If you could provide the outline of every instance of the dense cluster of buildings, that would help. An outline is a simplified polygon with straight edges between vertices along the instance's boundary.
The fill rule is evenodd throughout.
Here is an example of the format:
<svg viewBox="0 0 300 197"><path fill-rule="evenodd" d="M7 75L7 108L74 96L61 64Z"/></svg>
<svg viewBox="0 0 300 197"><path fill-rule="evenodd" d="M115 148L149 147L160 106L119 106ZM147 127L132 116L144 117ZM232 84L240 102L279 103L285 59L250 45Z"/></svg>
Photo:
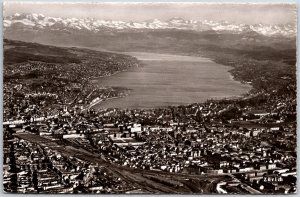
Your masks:
<svg viewBox="0 0 300 197"><path fill-rule="evenodd" d="M102 87L93 84L91 78L109 75L137 65L135 60L108 54L95 59L99 53L88 51L92 57L79 58L81 63L67 63L63 64L34 61L5 65L4 76L4 159L3 170L4 188L5 192L35 193L143 193L142 189L128 183L133 179L125 180L126 176L108 168L107 162L114 167L121 166L127 177L132 176L126 169L136 170L141 173L146 172L148 177L157 182L160 175L188 177L184 184L192 177L208 176L221 177L228 176L229 179L219 180L209 184L215 187L210 190L219 193L249 193L253 194L268 193L294 193L296 189L296 99L295 88L292 83L282 92L275 88L271 91L258 91L242 98L215 101L211 100L201 104L192 104L187 106L165 107L153 109L112 109L94 110L93 106L108 98L126 96L128 90L120 88ZM72 149L83 151L85 156L71 154ZM107 164L102 166L100 162L91 162L100 158ZM184 185L180 182L174 184L169 181L166 185ZM139 176L140 180L144 180L145 176ZM203 191L201 187L194 191ZM85 51L77 51L78 55ZM157 178L152 174L157 172ZM165 191L172 191L168 187Z"/></svg>
<svg viewBox="0 0 300 197"><path fill-rule="evenodd" d="M62 106L66 104L75 108L85 107L94 103L108 98L124 96L127 94L128 90L120 88L103 87L93 83L93 79L105 76L109 76L118 72L126 70L139 65L137 59L130 56L105 52L93 51L85 49L71 48L68 49L31 43L26 43L18 41L4 40L5 59L4 64L4 96L3 100L4 104L4 122L10 120L30 119L36 117L56 115Z"/></svg>
<svg viewBox="0 0 300 197"><path fill-rule="evenodd" d="M100 111L88 110L84 113L65 106L56 116L35 121L28 120L21 124L8 124L4 126L4 135L7 146L5 150L5 178L11 177L11 162L16 162L18 171L16 171L18 184L23 181L25 186L17 187L18 192L34 191L45 192L54 190L76 192L80 191L117 192L108 186L121 183L110 177L107 186L101 182L90 185L85 182L79 187L78 176L90 174L91 170L101 171L101 166L89 166L87 162L72 158L65 158L47 146L43 148L37 146L33 148L31 142L14 137L14 134L23 133L31 133L45 138L49 140L57 140L75 147L81 147L86 150L99 153L109 162L129 168L162 172L188 174L194 175L209 174L220 175L229 174L234 176L235 182L223 182L219 190L224 192L249 193L290 193L295 192L296 186L296 124L292 121L288 121L293 111L287 111L286 107L291 109L294 101L292 100L272 111L257 110L250 108L238 108L236 103L226 104L222 102L211 101L203 104L194 104L187 107L180 106L158 109L136 110L126 110L108 109ZM47 180L43 186L42 181L38 181L39 185L35 186L32 179L27 179L37 173L38 180ZM119 192L125 192L135 188L118 185ZM64 182L64 173L73 178L70 185ZM43 172L50 175L53 179L43 179ZM37 162L35 166L25 161ZM11 181L6 188L11 188ZM98 176L90 175L96 180ZM51 165L43 165L43 163L51 163ZM229 114L234 110L233 117Z"/></svg>
<svg viewBox="0 0 300 197"><path fill-rule="evenodd" d="M51 145L49 146L38 145L22 139L12 138L4 142L4 162L3 166L4 184L4 188L7 192L30 193L116 193L133 190L134 188L126 183L102 166L92 164L75 157L68 157L55 150L51 149Z"/></svg>
<svg viewBox="0 0 300 197"><path fill-rule="evenodd" d="M110 75L114 73L129 68L138 64L132 59L125 59L128 57L116 58L112 61L110 55L107 61L103 60L100 62L90 60L80 64L72 63L62 66L61 64L32 61L10 65L6 65L4 71L4 109L4 121L26 119L44 116L50 116L58 114L59 110L65 104L81 110L98 102L109 98L122 97L127 95L129 90L118 87L104 87L93 83L91 79L96 77Z"/></svg>

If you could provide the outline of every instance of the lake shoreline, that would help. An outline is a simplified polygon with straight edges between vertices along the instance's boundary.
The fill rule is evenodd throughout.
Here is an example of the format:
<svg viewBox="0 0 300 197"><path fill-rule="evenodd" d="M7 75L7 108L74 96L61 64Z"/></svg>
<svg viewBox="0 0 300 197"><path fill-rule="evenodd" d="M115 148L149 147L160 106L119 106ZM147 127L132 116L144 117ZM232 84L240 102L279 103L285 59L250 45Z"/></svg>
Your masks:
<svg viewBox="0 0 300 197"><path fill-rule="evenodd" d="M212 64L212 66L216 67L217 72L221 72L217 70L225 70L227 76L228 74L228 79L224 78L224 73L220 73L223 81L224 79L227 84L228 80L232 81L233 86L238 86L239 92L242 94L237 94L237 93L225 95L225 93L221 94L217 91L215 95L207 95L205 100L203 96L196 100L195 99L191 102L179 102L173 104L170 102L165 105L162 102L160 105L154 104L154 106L143 106L139 105L126 107L126 106L121 107L117 106L113 106L113 104L109 104L106 100L101 102L92 108L101 108L99 109L108 108L131 109L146 109L163 108L173 106L178 106L189 105L195 103L203 103L209 100L235 99L240 99L247 95L253 87L250 85L237 80L236 81L234 77L230 71L232 68L231 66L215 63L212 59L204 57L204 58L197 56L174 55L172 54L163 54L139 52L128 52L120 54L129 55L138 59L146 67L153 67L153 65L149 65L149 62L154 63L161 62L170 64L175 63L183 63L192 64L195 68L199 67L204 66L201 64L209 64L206 69ZM139 67L130 68L123 71L120 71L109 76L105 76L94 79L93 78L93 82L100 83L107 80L113 82L100 85L110 87L115 87L115 82L110 79L113 77L117 78L121 75L124 75L124 73L135 73L137 68L143 68L139 66ZM127 87L125 82L124 87L129 89L133 89L131 87ZM197 87L189 86L187 88L193 88L198 90ZM242 92L241 89L247 89L247 91ZM143 103L143 101L137 101L137 103ZM117 100L125 97L112 99ZM218 77L214 76L216 78L213 80L218 80ZM212 79L208 78L206 79L209 81ZM113 101L111 102L118 103L117 101ZM197 67L193 65L197 63ZM228 89L230 90L235 89L234 88ZM215 88L211 85L212 89ZM205 93L207 90L202 91ZM155 72L152 69L151 72ZM223 86L227 89L228 87ZM199 91L201 88L199 86ZM128 102L128 99L125 101ZM139 56L135 55L138 54ZM144 87L147 88L147 86Z"/></svg>

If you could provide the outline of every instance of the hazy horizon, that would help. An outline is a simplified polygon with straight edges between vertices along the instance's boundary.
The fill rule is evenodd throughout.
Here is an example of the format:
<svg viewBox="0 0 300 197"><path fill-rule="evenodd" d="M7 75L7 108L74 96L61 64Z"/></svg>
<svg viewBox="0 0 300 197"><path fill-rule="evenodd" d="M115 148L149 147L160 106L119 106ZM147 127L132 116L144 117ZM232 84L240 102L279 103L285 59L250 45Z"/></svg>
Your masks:
<svg viewBox="0 0 300 197"><path fill-rule="evenodd" d="M108 20L139 21L157 19L164 21L174 17L181 17L190 20L200 20L227 21L235 23L256 24L256 23L273 24L296 23L296 4L275 4L265 3L261 4L213 3L124 3L120 2L116 3L93 3L47 2L40 2L36 3L28 2L5 2L3 8L3 15L6 16L12 15L16 13L36 13L54 17L66 17L85 18L89 17L94 18Z"/></svg>

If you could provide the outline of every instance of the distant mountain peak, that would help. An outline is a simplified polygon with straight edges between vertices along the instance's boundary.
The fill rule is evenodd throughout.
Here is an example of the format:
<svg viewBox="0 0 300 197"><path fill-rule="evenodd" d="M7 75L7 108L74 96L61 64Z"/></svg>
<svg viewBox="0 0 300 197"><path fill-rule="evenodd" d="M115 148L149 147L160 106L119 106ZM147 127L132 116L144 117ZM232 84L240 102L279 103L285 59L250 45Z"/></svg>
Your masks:
<svg viewBox="0 0 300 197"><path fill-rule="evenodd" d="M231 23L228 21L217 21L205 20L201 21L193 20L187 20L181 17L174 17L164 21L157 19L153 19L140 22L134 21L129 22L109 20L103 20L92 18L66 18L46 16L42 14L32 13L16 13L12 15L5 17L3 22L4 26L4 30L13 28L32 29L38 30L43 29L69 31L87 31L95 33L103 31L140 31L145 30L174 29L198 31L207 31L212 30L216 32L221 32L225 31L231 33L238 34L248 32L254 32L266 36L279 36L294 37L296 34L296 25L291 23L279 25L257 24L252 25Z"/></svg>
<svg viewBox="0 0 300 197"><path fill-rule="evenodd" d="M173 17L169 19L168 22L185 22L186 20L184 18L180 17Z"/></svg>

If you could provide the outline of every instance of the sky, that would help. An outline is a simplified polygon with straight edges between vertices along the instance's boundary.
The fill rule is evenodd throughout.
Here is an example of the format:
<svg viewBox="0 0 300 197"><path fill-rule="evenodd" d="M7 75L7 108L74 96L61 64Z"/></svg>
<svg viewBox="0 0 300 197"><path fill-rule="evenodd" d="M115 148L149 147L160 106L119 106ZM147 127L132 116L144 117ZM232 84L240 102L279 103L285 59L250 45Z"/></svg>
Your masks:
<svg viewBox="0 0 300 197"><path fill-rule="evenodd" d="M85 18L89 17L94 18L108 20L139 21L157 19L164 21L174 17L181 17L185 19L202 20L207 20L220 21L224 20L235 23L255 24L259 23L270 24L296 23L296 4L246 4L196 3L124 3L120 2L116 3L71 3L67 2L63 3L53 3L11 2L5 2L3 15L6 16L18 13L38 13L54 17L66 17Z"/></svg>

